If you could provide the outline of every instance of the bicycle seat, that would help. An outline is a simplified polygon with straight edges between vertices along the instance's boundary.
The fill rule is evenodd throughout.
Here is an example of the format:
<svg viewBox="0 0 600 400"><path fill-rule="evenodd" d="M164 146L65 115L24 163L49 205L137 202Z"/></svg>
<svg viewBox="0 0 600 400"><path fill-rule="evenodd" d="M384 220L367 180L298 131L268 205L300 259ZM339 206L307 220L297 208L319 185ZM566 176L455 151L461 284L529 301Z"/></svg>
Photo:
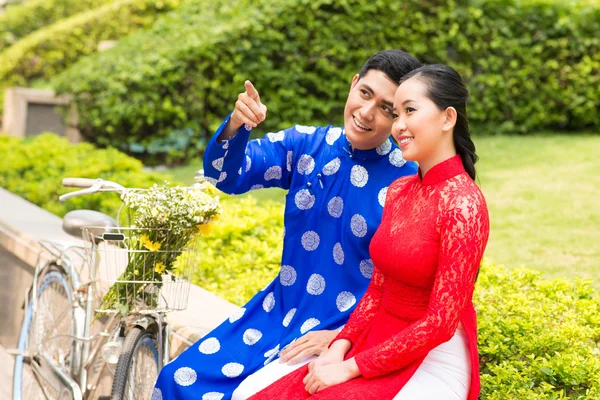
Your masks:
<svg viewBox="0 0 600 400"><path fill-rule="evenodd" d="M120 227L119 223L113 218L103 213L91 210L75 210L67 213L63 218L63 223L62 225L63 231L72 236L83 239L83 228L89 227L93 227L92 232L95 237L101 237L103 233L110 232L114 232L116 228Z"/></svg>

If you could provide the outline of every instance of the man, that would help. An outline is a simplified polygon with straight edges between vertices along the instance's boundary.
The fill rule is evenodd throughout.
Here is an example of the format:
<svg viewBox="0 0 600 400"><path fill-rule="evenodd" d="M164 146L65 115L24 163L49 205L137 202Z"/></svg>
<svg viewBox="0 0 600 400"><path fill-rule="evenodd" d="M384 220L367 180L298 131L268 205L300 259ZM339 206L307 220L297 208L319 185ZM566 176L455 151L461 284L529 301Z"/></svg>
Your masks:
<svg viewBox="0 0 600 400"><path fill-rule="evenodd" d="M207 146L204 161L205 175L226 193L237 194L266 187L288 188L285 211L285 232L280 275L246 304L243 308L168 365L161 371L153 397L165 399L229 399L240 383L279 356L298 367L304 364L308 356L320 354L345 322L367 288L373 268L368 249L369 243L380 222L388 185L399 177L416 173L416 164L404 162L401 151L390 140L394 95L401 77L422 64L402 51L390 50L375 54L353 78L344 112L344 127L312 127L298 125L276 133L268 133L263 139L248 141L251 130L265 120L267 109L253 85L246 80L245 91L239 95L234 110L217 131ZM259 389L266 377L251 379L247 381L250 392Z"/></svg>

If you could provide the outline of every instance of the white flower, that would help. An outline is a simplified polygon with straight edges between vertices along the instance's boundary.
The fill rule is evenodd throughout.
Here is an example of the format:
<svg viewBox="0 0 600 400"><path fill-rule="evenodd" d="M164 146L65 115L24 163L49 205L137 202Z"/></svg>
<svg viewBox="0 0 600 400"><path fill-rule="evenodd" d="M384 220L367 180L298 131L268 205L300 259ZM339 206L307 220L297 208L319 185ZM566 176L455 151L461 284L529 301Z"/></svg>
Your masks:
<svg viewBox="0 0 600 400"><path fill-rule="evenodd" d="M264 179L267 181L275 179L281 179L282 175L282 171L281 167L277 166L273 166L269 168L268 168L266 172L264 174Z"/></svg>
<svg viewBox="0 0 600 400"><path fill-rule="evenodd" d="M246 310L245 308L241 308L241 309L236 310L229 318L230 323L232 323L240 319L244 314Z"/></svg>
<svg viewBox="0 0 600 400"><path fill-rule="evenodd" d="M250 328L246 330L243 335L243 342L247 345L253 345L255 344L262 338L263 334L259 330Z"/></svg>
<svg viewBox="0 0 600 400"><path fill-rule="evenodd" d="M274 294L273 292L269 292L263 301L263 308L266 312L270 312L274 308L275 302Z"/></svg>
<svg viewBox="0 0 600 400"><path fill-rule="evenodd" d="M276 142L281 141L284 139L285 135L284 131L280 131L276 133L272 133L272 132L267 134L268 139L273 143Z"/></svg>
<svg viewBox="0 0 600 400"><path fill-rule="evenodd" d="M344 263L344 253L340 243L339 242L334 245L333 252L333 257L336 264L341 265Z"/></svg>
<svg viewBox="0 0 600 400"><path fill-rule="evenodd" d="M160 389L158 388L154 388L153 391L151 398L151 400L162 400L162 393Z"/></svg>
<svg viewBox="0 0 600 400"><path fill-rule="evenodd" d="M216 392L210 392L206 393L202 396L202 400L222 400L224 396L224 393Z"/></svg>
<svg viewBox="0 0 600 400"><path fill-rule="evenodd" d="M379 155L385 155L389 153L392 148L392 144L390 140L391 139L389 139L375 149Z"/></svg>

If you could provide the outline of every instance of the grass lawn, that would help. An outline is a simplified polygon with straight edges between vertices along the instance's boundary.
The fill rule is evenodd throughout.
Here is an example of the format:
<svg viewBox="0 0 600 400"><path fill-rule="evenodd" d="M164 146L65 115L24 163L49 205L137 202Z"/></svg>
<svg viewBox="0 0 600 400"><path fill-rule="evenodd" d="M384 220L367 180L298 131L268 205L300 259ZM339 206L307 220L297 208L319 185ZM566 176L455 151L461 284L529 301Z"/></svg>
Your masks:
<svg viewBox="0 0 600 400"><path fill-rule="evenodd" d="M596 288L600 289L600 158L597 154L600 150L600 136L582 135L540 135L536 136L514 136L480 137L475 139L480 161L477 165L479 174L478 183L486 196L491 216L492 232L485 256L491 261L511 267L522 265L544 271L547 277L571 277L576 275L593 278ZM172 169L170 173L176 178L192 184L194 172L202 166L197 162L189 166ZM270 199L282 202L285 192L278 189L254 191L251 195L261 200Z"/></svg>

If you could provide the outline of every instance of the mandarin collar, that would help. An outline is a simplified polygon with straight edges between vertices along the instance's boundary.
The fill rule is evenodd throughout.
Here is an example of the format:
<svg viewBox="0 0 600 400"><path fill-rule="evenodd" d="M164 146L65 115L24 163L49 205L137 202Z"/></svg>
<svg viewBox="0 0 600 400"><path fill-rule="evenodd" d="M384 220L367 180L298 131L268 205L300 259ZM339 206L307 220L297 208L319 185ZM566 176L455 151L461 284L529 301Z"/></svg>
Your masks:
<svg viewBox="0 0 600 400"><path fill-rule="evenodd" d="M420 181L423 186L433 185L447 180L455 176L465 172L461 157L458 154L437 164L428 171L421 180L421 170L419 166L418 176Z"/></svg>
<svg viewBox="0 0 600 400"><path fill-rule="evenodd" d="M344 153L350 158L364 161L381 159L382 158L388 156L391 151L399 147L394 144L390 138L389 138L383 143L379 146L373 149L365 150L353 149L350 143L345 134L345 130L342 130L343 139L339 141L341 142Z"/></svg>

